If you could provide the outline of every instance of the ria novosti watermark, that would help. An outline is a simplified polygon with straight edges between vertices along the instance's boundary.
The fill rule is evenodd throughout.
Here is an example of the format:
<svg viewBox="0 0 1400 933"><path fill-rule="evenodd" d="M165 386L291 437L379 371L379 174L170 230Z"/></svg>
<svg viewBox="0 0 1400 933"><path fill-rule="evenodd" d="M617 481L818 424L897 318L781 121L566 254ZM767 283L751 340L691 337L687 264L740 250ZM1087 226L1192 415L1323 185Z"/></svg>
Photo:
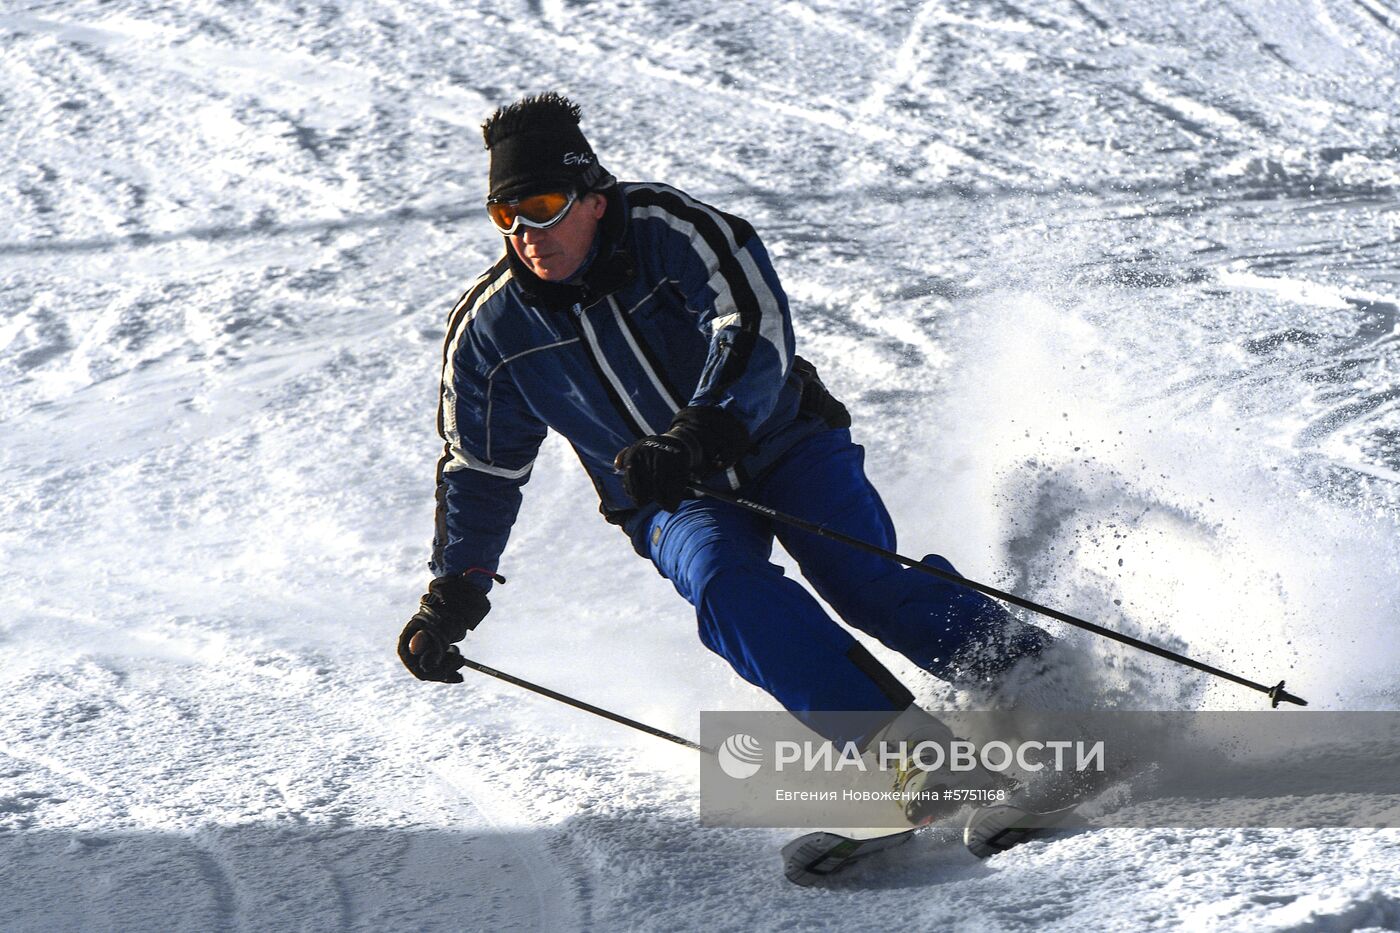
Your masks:
<svg viewBox="0 0 1400 933"><path fill-rule="evenodd" d="M1400 826L1400 713L1266 712L1177 713L1147 712L961 712L940 714L954 737L943 741L859 741L874 732L880 715L860 712L809 714L806 725L785 712L702 713L702 742L717 750L701 762L701 818L710 824L801 827L900 826L910 801L938 802L939 819L966 804L1035 799L1079 804L1103 826Z"/></svg>
<svg viewBox="0 0 1400 933"><path fill-rule="evenodd" d="M728 777L743 780L758 774L766 759L777 774L791 769L809 772L840 773L847 770L893 772L903 768L955 774L980 770L1001 774L1012 770L1031 773L1046 771L1105 771L1105 742L1064 740L1009 742L994 739L980 745L968 740L878 742L864 752L854 740L844 742L780 739L773 741L771 752L765 756L761 741L746 733L735 733L718 747L717 758L721 768Z"/></svg>

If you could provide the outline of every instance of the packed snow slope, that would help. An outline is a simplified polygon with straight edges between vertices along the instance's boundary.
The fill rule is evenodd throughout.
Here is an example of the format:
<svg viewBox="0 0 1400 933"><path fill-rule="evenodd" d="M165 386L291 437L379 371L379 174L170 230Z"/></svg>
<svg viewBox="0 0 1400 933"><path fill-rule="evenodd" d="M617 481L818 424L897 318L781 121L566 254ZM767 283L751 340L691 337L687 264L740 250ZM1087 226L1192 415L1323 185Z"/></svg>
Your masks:
<svg viewBox="0 0 1400 933"><path fill-rule="evenodd" d="M4 0L0 5L0 566L0 924L4 930L1143 929L1331 930L1400 927L1400 834L1357 830L1090 830L976 863L941 829L824 891L789 887L777 869L782 831L702 829L692 755L475 675L459 687L419 684L397 664L393 642L427 582L440 339L451 303L502 248L481 212L486 164L477 126L493 107L528 92L558 88L583 104L587 135L619 178L665 180L755 222L792 297L800 348L845 399L908 551L944 553L969 574L1303 694L1321 709L1395 709L1400 591L1400 64L1400 9L1393 0L934 2L486 2L482 0ZM688 608L597 514L594 494L566 444L551 438L537 465L489 618L464 646L479 660L687 735L703 709L773 708L698 644ZM1115 673L1095 695L1142 708L1256 709L1260 698L1076 638ZM899 666L931 703L966 700Z"/></svg>

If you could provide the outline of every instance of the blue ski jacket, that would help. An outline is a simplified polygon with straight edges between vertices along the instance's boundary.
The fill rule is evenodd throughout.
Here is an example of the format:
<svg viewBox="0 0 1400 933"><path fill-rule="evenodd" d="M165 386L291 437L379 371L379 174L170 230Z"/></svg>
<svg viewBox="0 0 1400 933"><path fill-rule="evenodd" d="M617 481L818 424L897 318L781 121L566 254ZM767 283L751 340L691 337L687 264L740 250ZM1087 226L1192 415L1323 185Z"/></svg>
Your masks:
<svg viewBox="0 0 1400 933"><path fill-rule="evenodd" d="M746 428L750 446L732 467L703 479L707 486L736 490L764 473L796 442L837 422L814 398L831 402L808 364L796 359L788 302L761 241L748 223L659 183L621 183L609 189L594 259L566 283L542 282L510 249L459 299L450 316L444 349L438 427L446 446L437 470L437 518L431 569L435 576L496 571L545 431L552 428L569 440L596 487L603 515L636 538L658 506L637 507L627 496L612 464L619 450L642 437L664 432L683 406L714 406Z"/></svg>

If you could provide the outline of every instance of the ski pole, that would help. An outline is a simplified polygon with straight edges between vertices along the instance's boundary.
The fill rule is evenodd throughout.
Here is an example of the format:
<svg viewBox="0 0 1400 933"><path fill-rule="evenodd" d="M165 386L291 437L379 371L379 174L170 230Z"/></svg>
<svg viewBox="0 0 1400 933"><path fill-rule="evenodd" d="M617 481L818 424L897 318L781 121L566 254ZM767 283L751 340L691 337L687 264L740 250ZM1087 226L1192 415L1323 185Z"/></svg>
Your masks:
<svg viewBox="0 0 1400 933"><path fill-rule="evenodd" d="M601 717L649 734L704 753L713 754L713 750L698 743L596 706L492 668L462 656L463 666ZM460 654L459 649L454 645L447 650Z"/></svg>
<svg viewBox="0 0 1400 933"><path fill-rule="evenodd" d="M1055 619L1131 646L1163 658L1266 694L1276 709L1281 701L1307 707L1307 701L1286 691L1282 680L1272 687L1242 677L1170 650L1039 604L1012 594L902 555L819 524L783 513L758 503L729 493L690 485L690 492L755 512L771 519L888 559L947 581L962 585L1011 604Z"/></svg>

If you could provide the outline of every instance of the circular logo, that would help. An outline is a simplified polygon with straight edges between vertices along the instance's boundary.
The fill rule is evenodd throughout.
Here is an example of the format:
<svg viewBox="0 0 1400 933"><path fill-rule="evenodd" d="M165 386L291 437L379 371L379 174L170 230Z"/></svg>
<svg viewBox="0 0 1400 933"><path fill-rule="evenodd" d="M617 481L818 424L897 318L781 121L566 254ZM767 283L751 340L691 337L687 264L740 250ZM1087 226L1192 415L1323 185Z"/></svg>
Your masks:
<svg viewBox="0 0 1400 933"><path fill-rule="evenodd" d="M758 740L748 734L738 733L731 736L724 741L717 752L717 758L724 773L734 779L746 779L755 774L761 767L763 758L761 746Z"/></svg>

